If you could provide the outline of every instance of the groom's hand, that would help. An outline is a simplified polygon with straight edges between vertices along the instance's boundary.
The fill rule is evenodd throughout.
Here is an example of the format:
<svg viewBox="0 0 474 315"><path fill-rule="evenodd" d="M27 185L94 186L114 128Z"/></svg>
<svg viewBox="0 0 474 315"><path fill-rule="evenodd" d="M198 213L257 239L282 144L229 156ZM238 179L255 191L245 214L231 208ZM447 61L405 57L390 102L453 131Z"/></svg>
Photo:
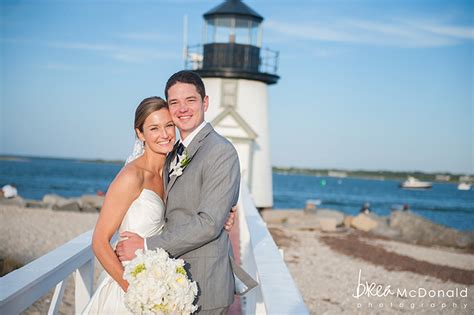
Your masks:
<svg viewBox="0 0 474 315"><path fill-rule="evenodd" d="M137 234L130 232L126 231L121 233L120 232L120 237L126 239L119 242L118 243L115 251L120 261L127 261L132 260L135 256L135 251L138 249L144 249L144 239Z"/></svg>

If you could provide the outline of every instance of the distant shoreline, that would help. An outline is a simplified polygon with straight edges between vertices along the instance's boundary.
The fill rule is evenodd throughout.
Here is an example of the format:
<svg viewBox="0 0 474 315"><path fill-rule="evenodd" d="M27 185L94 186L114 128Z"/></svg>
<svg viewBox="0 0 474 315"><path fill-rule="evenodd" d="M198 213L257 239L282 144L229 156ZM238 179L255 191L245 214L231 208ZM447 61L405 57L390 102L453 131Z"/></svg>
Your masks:
<svg viewBox="0 0 474 315"><path fill-rule="evenodd" d="M456 183L462 181L474 183L474 174L460 174L445 172L433 172L411 171L397 171L381 170L373 171L365 170L327 169L323 169L292 167L283 167L273 166L272 171L276 173L285 174L319 176L324 176L340 178L356 178L376 180L405 180L409 175L421 180L436 182L445 182ZM10 161L27 162L31 159L42 159L65 160L74 161L82 163L115 164L125 164L124 160L91 159L83 158L52 157L42 156L1 155L0 155L0 161Z"/></svg>
<svg viewBox="0 0 474 315"><path fill-rule="evenodd" d="M60 157L38 156L27 156L5 155L0 155L0 161L9 161L28 162L30 158L31 159L43 159L60 160L75 161L81 163L88 163L111 164L123 164L126 162L123 160L117 160L95 159L90 159L74 158Z"/></svg>
<svg viewBox="0 0 474 315"><path fill-rule="evenodd" d="M405 180L408 176L412 176L424 181L456 183L462 181L474 182L474 178L473 174L455 174L446 172L432 173L417 171L410 172L406 171L393 171L381 170L377 171L357 170L327 169L316 169L292 167L272 167L273 172L281 174L303 175L318 176L325 176L339 178L356 178L376 180ZM464 179L468 176L468 180Z"/></svg>

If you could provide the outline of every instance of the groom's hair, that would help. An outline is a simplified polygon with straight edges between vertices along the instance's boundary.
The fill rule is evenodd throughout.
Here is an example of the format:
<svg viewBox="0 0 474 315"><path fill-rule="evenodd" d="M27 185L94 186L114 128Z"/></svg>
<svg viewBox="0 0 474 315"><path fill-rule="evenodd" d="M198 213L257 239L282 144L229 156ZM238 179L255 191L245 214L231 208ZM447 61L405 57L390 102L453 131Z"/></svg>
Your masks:
<svg viewBox="0 0 474 315"><path fill-rule="evenodd" d="M184 83L191 84L195 86L197 91L200 95L203 101L206 95L204 84L200 76L195 72L187 70L182 70L172 75L168 80L166 84L165 91L166 100L168 97L168 90L174 85L179 82Z"/></svg>

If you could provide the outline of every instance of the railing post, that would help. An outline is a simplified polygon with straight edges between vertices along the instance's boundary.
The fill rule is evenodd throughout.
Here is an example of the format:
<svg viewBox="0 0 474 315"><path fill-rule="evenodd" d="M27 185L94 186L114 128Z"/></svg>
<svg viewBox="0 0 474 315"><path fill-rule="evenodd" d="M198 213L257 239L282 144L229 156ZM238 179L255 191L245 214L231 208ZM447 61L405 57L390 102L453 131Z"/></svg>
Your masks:
<svg viewBox="0 0 474 315"><path fill-rule="evenodd" d="M94 257L93 257L83 265L76 270L75 275L75 313L80 314L90 300L93 290L94 263Z"/></svg>
<svg viewBox="0 0 474 315"><path fill-rule="evenodd" d="M69 277L62 281L57 284L51 301L50 307L48 311L48 315L54 315L58 314L59 308L62 301L67 281Z"/></svg>

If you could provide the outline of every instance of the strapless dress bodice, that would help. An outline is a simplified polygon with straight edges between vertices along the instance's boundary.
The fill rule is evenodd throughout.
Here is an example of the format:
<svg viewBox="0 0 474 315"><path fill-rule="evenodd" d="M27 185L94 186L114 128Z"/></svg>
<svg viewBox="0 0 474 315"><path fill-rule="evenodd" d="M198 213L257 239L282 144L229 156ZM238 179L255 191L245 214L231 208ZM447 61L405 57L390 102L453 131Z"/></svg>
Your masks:
<svg viewBox="0 0 474 315"><path fill-rule="evenodd" d="M127 231L136 233L145 238L159 233L162 229L164 225L164 216L165 206L163 201L158 194L151 190L147 189L143 189L140 195L133 202L125 215L119 228L119 232Z"/></svg>

